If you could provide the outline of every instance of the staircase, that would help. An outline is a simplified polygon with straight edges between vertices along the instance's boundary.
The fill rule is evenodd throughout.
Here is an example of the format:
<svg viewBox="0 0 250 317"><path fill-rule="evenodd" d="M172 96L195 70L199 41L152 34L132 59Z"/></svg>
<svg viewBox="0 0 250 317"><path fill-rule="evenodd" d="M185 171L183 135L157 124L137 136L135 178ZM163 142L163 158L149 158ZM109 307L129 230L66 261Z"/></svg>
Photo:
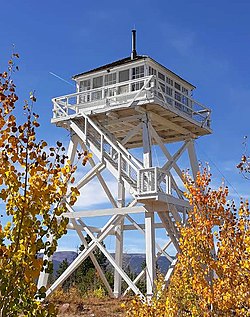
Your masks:
<svg viewBox="0 0 250 317"><path fill-rule="evenodd" d="M101 127L96 123L91 120L87 115L81 113L81 118L74 119L70 124L70 128L77 134L79 138L83 140L89 148L92 153L97 156L100 161L104 163L108 169L118 180L123 181L130 191L133 196L136 196L138 193L138 185L139 171L143 169L143 165L132 155L128 151L124 146L110 136L103 132Z"/></svg>
<svg viewBox="0 0 250 317"><path fill-rule="evenodd" d="M70 123L70 127L87 146L91 152L95 155L119 181L123 181L135 199L154 199L159 192L164 193L161 186L167 173L156 167L148 168L144 168L142 164L119 142L109 134L105 132L99 124L94 122L86 114L81 114L81 117L75 118ZM178 237L178 229L176 226L176 222L182 222L178 211L173 204L167 204L166 212L158 213L163 223L167 226L170 233L176 241L176 246L178 245L177 241ZM172 194L164 192L170 196Z"/></svg>

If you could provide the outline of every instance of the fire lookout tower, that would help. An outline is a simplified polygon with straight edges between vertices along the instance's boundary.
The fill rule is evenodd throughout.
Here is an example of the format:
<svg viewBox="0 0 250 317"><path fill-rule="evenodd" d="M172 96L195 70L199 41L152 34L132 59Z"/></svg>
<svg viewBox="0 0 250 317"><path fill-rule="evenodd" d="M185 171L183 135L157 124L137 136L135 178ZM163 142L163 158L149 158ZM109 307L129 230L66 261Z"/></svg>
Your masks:
<svg viewBox="0 0 250 317"><path fill-rule="evenodd" d="M75 230L85 248L51 287L47 290L47 294L53 292L86 258L90 256L109 294L117 297L121 296L121 280L125 281L128 287L126 291L131 290L136 294L143 296L137 286L137 282L146 274L147 295L152 296L156 270L156 260L163 254L171 263L165 279L169 278L176 260L168 252L169 247L179 250L177 222L185 223L187 212L190 207L181 189L182 171L176 162L185 154L189 158L186 162L186 167L190 166L194 178L199 169L194 146L194 139L211 133L210 122L211 111L192 97L195 86L160 64L149 56L137 55L135 45L135 33L133 29L131 56L74 76L78 92L53 99L53 114L52 123L69 131L71 136L68 152L69 159L74 162L77 147L90 151L95 156L89 160L92 168L74 185L79 189L84 190L84 186L94 178L98 180L113 208L87 211L76 211L68 204L68 212L63 215L69 218L69 228ZM123 257L123 238L125 230L139 230L145 237L146 266L133 282L122 267ZM114 268L115 275L113 287L109 285L93 253L98 247ZM152 145L157 145L166 159L162 167L152 166ZM110 218L102 228L87 225L85 221L90 217L106 216ZM112 193L102 172L107 169L117 180L117 193ZM101 242L110 235L115 236L115 256L110 254ZM155 233L160 227L166 231L166 242L162 247L156 242ZM178 149L172 156L167 147L174 141ZM39 284L46 285L47 275L41 274ZM144 221L140 223L134 219L134 215L140 213ZM93 240L88 244L85 238L87 233ZM141 149L136 152L130 149ZM140 153L140 157L132 153Z"/></svg>

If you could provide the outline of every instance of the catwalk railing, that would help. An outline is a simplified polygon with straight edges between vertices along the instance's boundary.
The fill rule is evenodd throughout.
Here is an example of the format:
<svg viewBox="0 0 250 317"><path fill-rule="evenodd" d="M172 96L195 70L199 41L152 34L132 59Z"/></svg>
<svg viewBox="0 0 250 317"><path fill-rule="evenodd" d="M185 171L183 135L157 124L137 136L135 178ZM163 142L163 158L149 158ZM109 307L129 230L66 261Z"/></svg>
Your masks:
<svg viewBox="0 0 250 317"><path fill-rule="evenodd" d="M135 103L153 103L158 102L163 104L170 110L177 112L181 115L191 118L205 126L210 127L210 109L193 99L192 97L174 89L174 87L166 83L164 85L154 76L149 76L140 78L124 82L89 90L77 92L72 94L66 95L52 99L54 107L53 110L53 119L67 118L69 115L79 113L88 113L95 110L104 108L108 110L123 105L129 106Z"/></svg>

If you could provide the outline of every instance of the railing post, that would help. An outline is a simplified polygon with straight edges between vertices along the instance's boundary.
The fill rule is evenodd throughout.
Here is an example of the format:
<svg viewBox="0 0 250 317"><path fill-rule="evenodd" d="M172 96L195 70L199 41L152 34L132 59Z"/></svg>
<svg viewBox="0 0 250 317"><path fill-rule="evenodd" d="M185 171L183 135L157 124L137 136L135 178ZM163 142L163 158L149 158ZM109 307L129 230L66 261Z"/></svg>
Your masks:
<svg viewBox="0 0 250 317"><path fill-rule="evenodd" d="M157 173L158 175L157 171L158 173L158 168L156 167L154 167L155 181L155 193L157 193L158 189L158 176Z"/></svg>
<svg viewBox="0 0 250 317"><path fill-rule="evenodd" d="M140 179L141 175L141 170L138 170L137 177L137 191L140 195L141 191L141 183Z"/></svg>
<svg viewBox="0 0 250 317"><path fill-rule="evenodd" d="M172 193L171 183L171 179L169 173L167 173L165 177L166 187L166 194L167 194L171 195Z"/></svg>
<svg viewBox="0 0 250 317"><path fill-rule="evenodd" d="M85 122L84 130L86 141L87 139L87 122L88 124L87 116L85 116L85 118L84 122Z"/></svg>
<svg viewBox="0 0 250 317"><path fill-rule="evenodd" d="M119 151L118 156L118 178L119 182L121 179L121 168L122 170L121 162L122 164L121 159L121 154Z"/></svg>
<svg viewBox="0 0 250 317"><path fill-rule="evenodd" d="M103 143L104 139L104 137L102 133L101 136L101 144L100 145L101 149L100 147L101 155L102 161L103 159L103 145L104 141Z"/></svg>

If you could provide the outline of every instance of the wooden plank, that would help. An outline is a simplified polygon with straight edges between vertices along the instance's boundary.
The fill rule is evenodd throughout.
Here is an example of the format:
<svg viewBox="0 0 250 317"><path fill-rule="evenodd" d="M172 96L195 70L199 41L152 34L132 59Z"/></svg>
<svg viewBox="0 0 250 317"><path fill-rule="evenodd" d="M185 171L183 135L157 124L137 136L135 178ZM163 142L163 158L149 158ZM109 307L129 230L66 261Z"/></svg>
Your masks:
<svg viewBox="0 0 250 317"><path fill-rule="evenodd" d="M173 129L174 130L184 135L189 135L191 138L192 133L188 130L185 128L184 128L177 124L172 122L165 118L155 113L151 112L149 112L149 115L151 119L156 121L161 124L167 128Z"/></svg>

